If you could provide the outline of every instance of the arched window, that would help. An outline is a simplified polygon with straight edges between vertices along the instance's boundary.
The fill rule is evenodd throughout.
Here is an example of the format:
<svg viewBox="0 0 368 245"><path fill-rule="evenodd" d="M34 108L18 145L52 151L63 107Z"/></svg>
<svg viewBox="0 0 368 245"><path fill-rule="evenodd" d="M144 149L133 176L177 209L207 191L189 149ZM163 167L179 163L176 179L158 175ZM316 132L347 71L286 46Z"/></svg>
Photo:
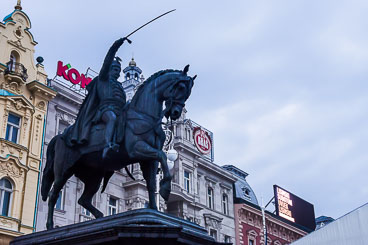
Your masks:
<svg viewBox="0 0 368 245"><path fill-rule="evenodd" d="M227 215L229 214L228 205L228 196L225 194L223 194L222 199L223 212L226 216Z"/></svg>
<svg viewBox="0 0 368 245"><path fill-rule="evenodd" d="M135 80L138 80L139 77L137 73L135 73Z"/></svg>
<svg viewBox="0 0 368 245"><path fill-rule="evenodd" d="M0 201L1 215L5 216L9 216L10 210L13 187L11 183L8 179L4 178L3 177L0 181Z"/></svg>
<svg viewBox="0 0 368 245"><path fill-rule="evenodd" d="M129 80L130 78L130 73L127 73L126 76L126 80Z"/></svg>
<svg viewBox="0 0 368 245"><path fill-rule="evenodd" d="M214 196L213 189L210 187L208 187L207 200L208 198L208 206L210 209L214 209Z"/></svg>

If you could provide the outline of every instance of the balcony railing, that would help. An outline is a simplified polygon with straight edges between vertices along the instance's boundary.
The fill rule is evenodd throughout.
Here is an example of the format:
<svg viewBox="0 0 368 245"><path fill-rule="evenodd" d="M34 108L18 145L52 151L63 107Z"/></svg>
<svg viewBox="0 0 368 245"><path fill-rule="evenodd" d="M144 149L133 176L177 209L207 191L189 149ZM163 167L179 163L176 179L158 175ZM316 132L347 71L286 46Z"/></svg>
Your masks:
<svg viewBox="0 0 368 245"><path fill-rule="evenodd" d="M11 61L10 61L6 63L7 67L5 70L5 75L8 74L15 75L21 77L25 82L28 78L27 69L25 68L23 64Z"/></svg>

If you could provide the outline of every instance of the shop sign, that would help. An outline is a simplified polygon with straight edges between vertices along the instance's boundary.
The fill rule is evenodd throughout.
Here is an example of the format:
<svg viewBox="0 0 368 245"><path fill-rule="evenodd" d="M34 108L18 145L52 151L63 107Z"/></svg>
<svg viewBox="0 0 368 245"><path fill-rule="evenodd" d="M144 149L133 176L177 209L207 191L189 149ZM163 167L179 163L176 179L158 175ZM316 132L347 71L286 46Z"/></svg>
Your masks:
<svg viewBox="0 0 368 245"><path fill-rule="evenodd" d="M80 74L80 72L74 68L73 67L72 69L70 64L65 65L64 66L62 61L58 61L57 70L57 76L62 77L66 80L71 82L73 84L80 84L81 88L85 88L92 80L92 78L87 77L83 74Z"/></svg>
<svg viewBox="0 0 368 245"><path fill-rule="evenodd" d="M195 129L194 127L193 133L194 141L197 148L202 154L206 155L210 153L211 153L212 145L211 139L208 133L200 128L201 127L196 127Z"/></svg>

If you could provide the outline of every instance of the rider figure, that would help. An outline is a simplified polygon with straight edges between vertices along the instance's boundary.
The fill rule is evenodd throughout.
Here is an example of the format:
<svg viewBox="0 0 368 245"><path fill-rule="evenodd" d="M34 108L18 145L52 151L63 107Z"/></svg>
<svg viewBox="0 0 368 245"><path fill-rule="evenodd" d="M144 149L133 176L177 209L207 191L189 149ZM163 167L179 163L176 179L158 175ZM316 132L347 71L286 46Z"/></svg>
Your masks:
<svg viewBox="0 0 368 245"><path fill-rule="evenodd" d="M119 146L113 139L117 117L121 115L122 109L126 102L126 95L123 88L121 84L117 79L120 77L121 67L120 63L121 59L117 57L113 60L117 50L123 43L127 39L122 38L117 40L111 48L105 58L104 63L99 74L99 77L97 87L97 91L100 101L94 121L98 121L102 120L106 125L105 134L105 139L106 145L103 151L102 157L106 158L107 155L111 150L118 151Z"/></svg>
<svg viewBox="0 0 368 245"><path fill-rule="evenodd" d="M105 125L105 145L102 156L104 159L112 151L118 151L120 145L115 142L114 136L116 121L119 116L121 116L122 110L126 102L126 95L120 82L117 80L120 76L121 69L120 58L114 56L119 48L124 42L126 40L130 43L132 42L126 38L122 38L114 42L114 43L110 48L106 56L102 67L98 76L93 79L87 86L88 94L82 105L73 128L66 134L69 134L67 143L69 146L73 146L77 144L81 145L86 144L89 140L90 130L92 125L102 121Z"/></svg>

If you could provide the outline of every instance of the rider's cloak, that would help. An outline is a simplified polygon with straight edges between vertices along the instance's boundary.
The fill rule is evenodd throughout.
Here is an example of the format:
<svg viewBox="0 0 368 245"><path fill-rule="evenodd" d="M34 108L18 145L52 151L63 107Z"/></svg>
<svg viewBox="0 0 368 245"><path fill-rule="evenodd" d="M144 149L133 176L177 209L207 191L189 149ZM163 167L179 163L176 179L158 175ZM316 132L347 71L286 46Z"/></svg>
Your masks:
<svg viewBox="0 0 368 245"><path fill-rule="evenodd" d="M97 87L99 76L97 76L88 84L86 88L88 93L82 104L75 122L72 126L68 128L64 134L64 139L66 139L66 144L71 147L78 145L88 144L92 125L95 123L95 116L97 112L100 100L97 94Z"/></svg>

